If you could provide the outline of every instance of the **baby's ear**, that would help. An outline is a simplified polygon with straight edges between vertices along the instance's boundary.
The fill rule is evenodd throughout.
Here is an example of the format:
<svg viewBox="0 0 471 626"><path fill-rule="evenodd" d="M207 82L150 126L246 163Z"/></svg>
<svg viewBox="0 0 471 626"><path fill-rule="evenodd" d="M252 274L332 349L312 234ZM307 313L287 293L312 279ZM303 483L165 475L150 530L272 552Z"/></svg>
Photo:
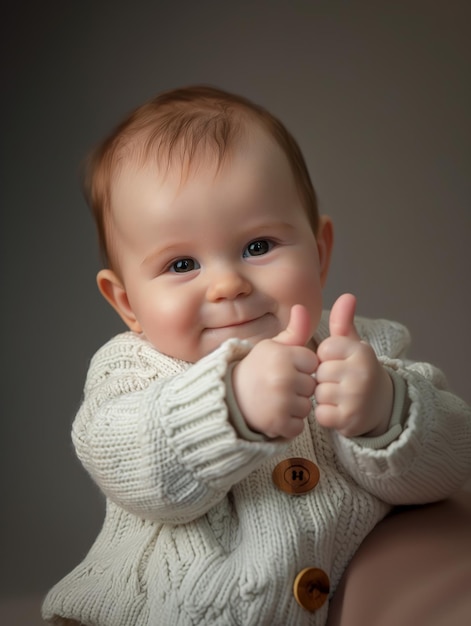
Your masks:
<svg viewBox="0 0 471 626"><path fill-rule="evenodd" d="M116 311L120 316L129 329L140 334L142 329L130 305L126 291L121 281L113 271L108 269L104 269L97 273L97 284L100 291L103 296Z"/></svg>
<svg viewBox="0 0 471 626"><path fill-rule="evenodd" d="M333 246L333 226L332 221L327 215L321 215L319 221L318 231L316 236L319 255L321 282L322 288L325 285L330 264L331 255Z"/></svg>

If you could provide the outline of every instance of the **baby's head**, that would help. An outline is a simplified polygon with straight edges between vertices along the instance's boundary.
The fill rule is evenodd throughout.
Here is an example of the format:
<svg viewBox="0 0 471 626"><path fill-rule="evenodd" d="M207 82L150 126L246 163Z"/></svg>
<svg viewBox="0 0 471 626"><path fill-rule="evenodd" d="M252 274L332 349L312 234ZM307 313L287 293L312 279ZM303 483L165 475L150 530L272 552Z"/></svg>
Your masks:
<svg viewBox="0 0 471 626"><path fill-rule="evenodd" d="M84 187L96 221L102 254L107 268L98 273L99 289L133 331L142 333L161 352L193 362L217 347L225 339L232 336L256 341L276 335L287 323L292 304L305 304L311 313L313 332L317 325L321 308L321 288L325 280L332 242L332 226L327 217L319 217L315 193L299 146L281 123L267 111L241 97L208 87L191 87L162 94L135 110L96 150L88 161Z"/></svg>

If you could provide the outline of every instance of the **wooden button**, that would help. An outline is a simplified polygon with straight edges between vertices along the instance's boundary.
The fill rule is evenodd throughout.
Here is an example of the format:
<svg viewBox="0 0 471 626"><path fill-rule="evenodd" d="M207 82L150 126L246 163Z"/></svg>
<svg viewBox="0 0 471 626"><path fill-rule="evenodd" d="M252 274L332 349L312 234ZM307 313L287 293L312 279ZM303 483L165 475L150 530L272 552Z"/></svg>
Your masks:
<svg viewBox="0 0 471 626"><path fill-rule="evenodd" d="M303 494L312 490L317 484L319 480L319 469L312 461L302 458L294 457L281 461L274 469L272 475L273 481L278 488L283 491L290 494Z"/></svg>
<svg viewBox="0 0 471 626"><path fill-rule="evenodd" d="M294 582L293 591L295 598L299 605L310 612L314 612L324 604L328 597L330 588L330 582L328 576L323 570L316 568L304 568L297 576Z"/></svg>

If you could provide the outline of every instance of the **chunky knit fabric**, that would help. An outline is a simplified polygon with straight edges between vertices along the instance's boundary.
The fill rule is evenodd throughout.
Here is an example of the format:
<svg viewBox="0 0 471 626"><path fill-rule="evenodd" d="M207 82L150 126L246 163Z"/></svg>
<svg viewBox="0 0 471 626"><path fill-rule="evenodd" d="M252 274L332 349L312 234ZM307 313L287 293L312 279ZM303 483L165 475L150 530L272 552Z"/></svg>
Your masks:
<svg viewBox="0 0 471 626"><path fill-rule="evenodd" d="M79 623L95 626L322 626L327 618L328 602L313 614L300 607L293 596L293 581L302 568L317 567L328 573L333 592L346 565L365 536L394 504L422 503L443 498L458 488L471 473L471 416L469 408L446 390L443 375L430 365L403 361L409 339L407 331L397 323L356 319L359 334L372 345L380 360L405 381L409 410L402 432L386 447L377 449L319 427L312 411L303 433L290 443L244 440L232 426L226 403L224 377L230 363L243 357L250 348L246 343L232 339L193 366L163 355L134 333L122 333L105 345L93 358L86 383L84 401L73 425L73 440L79 457L108 500L103 530L84 561L50 591L43 606L43 617L55 624ZM272 469L287 457L302 457L313 461L320 468L320 482L306 495L291 496L276 488L272 480ZM329 334L325 315L315 338L319 342Z"/></svg>

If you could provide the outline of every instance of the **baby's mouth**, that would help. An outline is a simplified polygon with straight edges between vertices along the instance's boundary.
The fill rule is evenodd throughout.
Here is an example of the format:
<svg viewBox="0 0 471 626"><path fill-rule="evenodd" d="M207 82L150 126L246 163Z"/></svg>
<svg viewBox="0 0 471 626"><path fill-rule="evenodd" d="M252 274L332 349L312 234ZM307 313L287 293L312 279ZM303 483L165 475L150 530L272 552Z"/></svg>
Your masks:
<svg viewBox="0 0 471 626"><path fill-rule="evenodd" d="M272 335L271 328L274 324L275 318L269 313L265 313L259 316L242 320L238 320L226 322L225 321L221 324L205 328L205 333L214 337L224 339L234 337L241 339L248 339L252 337L261 336L268 337ZM277 333L274 331L273 336Z"/></svg>
<svg viewBox="0 0 471 626"><path fill-rule="evenodd" d="M212 331L213 330L224 330L234 328L241 328L248 325L255 323L267 316L269 314L262 314L260 315L240 320L241 319L237 319L232 321L226 321L207 328L206 330Z"/></svg>
<svg viewBox="0 0 471 626"><path fill-rule="evenodd" d="M229 322L229 323L214 327L216 329L222 329L235 327L244 326L244 325L249 324L256 321L257 320L261 318L257 317L245 320L239 321Z"/></svg>

